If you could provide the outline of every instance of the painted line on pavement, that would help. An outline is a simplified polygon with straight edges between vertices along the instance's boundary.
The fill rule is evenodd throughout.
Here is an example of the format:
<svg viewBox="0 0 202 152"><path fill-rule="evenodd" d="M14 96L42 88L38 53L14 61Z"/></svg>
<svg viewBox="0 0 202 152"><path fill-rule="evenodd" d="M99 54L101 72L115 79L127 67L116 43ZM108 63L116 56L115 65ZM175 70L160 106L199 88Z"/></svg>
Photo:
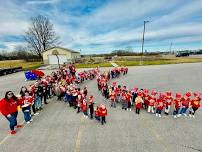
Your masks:
<svg viewBox="0 0 202 152"><path fill-rule="evenodd" d="M79 128L78 134L76 139L76 143L75 147L74 152L80 152L80 147L81 139L83 132L85 129L85 125L83 124L84 120L84 117L81 117L80 122L81 120L81 126Z"/></svg>

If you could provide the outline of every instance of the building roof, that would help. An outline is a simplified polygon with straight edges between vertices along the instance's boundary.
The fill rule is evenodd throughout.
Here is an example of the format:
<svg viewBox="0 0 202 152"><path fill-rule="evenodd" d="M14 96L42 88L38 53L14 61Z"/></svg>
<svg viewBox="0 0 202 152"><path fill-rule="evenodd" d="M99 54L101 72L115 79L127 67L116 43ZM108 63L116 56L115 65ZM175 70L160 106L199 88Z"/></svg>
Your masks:
<svg viewBox="0 0 202 152"><path fill-rule="evenodd" d="M53 47L48 49L47 49L42 52L42 53L55 48L63 49L63 50L73 53L79 53L81 52L74 51L70 49L59 47Z"/></svg>

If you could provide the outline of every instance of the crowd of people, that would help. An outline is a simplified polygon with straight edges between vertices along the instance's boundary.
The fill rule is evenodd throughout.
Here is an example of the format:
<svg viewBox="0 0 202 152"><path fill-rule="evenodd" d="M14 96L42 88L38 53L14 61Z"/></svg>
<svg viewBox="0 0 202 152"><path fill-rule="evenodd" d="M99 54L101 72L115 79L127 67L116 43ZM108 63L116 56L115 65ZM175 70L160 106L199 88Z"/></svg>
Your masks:
<svg viewBox="0 0 202 152"><path fill-rule="evenodd" d="M119 103L123 110L132 111L134 108L136 114L140 114L141 109L145 109L148 113L152 113L161 118L162 111L167 115L173 114L174 118L185 116L189 113L189 116L194 118L196 112L200 106L201 94L197 92L192 93L188 91L184 94L178 93L174 95L171 91L163 92L157 92L154 88L153 90L136 88L130 89L126 86L118 85L115 81L110 84L110 81L114 80L122 75L126 75L128 72L128 67L116 67L108 71L101 72L98 68L80 72L76 72L76 67L72 64L67 64L52 72L49 76L39 77L35 83L27 86L22 86L18 96L11 91L7 91L4 98L0 102L0 111L4 117L8 120L11 134L15 134L16 132L15 128L21 128L23 125L18 125L17 120L18 113L21 109L23 113L25 122L28 124L33 121L33 116L37 116L48 102L49 99L55 96L57 99L68 103L70 107L75 109L77 114L78 113L82 112L84 117L97 120L102 125L106 123L106 117L108 112L105 104L96 104L92 95L88 95L88 89L85 85L82 89L82 83L87 80L92 80L96 77L98 90L101 92L105 99L105 101L109 101L112 108L116 108Z"/></svg>
<svg viewBox="0 0 202 152"><path fill-rule="evenodd" d="M195 113L198 109L200 106L201 97L201 93L200 92L196 92L192 93L188 91L184 94L178 93L174 94L170 91L164 92L158 92L154 89L151 90L147 89L137 89L139 88L135 87L132 89L127 88L127 86L123 86L119 85L115 82L112 82L111 86L110 84L109 86L109 77L110 79L109 73L104 73L98 77L97 80L98 90L100 90L102 94L111 105L111 107L116 108L116 104L120 104L123 110L132 111L133 108L137 114L140 114L140 109L145 109L148 113L152 113L159 117L161 117L162 111L167 115L168 115L172 114L174 118L180 117L183 116L187 116L188 113L190 118L191 117L195 118ZM120 73L119 71L126 71L123 73L127 74L128 69L124 68L121 70L119 69L117 73L116 75L117 77ZM173 110L172 112L170 111Z"/></svg>
<svg viewBox="0 0 202 152"><path fill-rule="evenodd" d="M48 104L48 99L49 99L55 96L57 97L57 100L63 100L69 103L70 107L75 107L73 108L78 109L77 113L79 113L81 110L87 118L89 114L91 119L92 119L94 115L97 120L101 120L102 125L105 121L105 117L107 114L107 110L105 104L98 105L94 110L94 106L93 96L87 97L88 91L86 86L82 89L78 85L82 83L86 80L90 80L94 79L99 72L100 72L98 68L90 70L80 72L76 73L76 67L72 64L68 64L70 65L65 65L61 68L54 71L49 75L43 77L39 77L36 82L30 85L22 87L19 93L19 95L15 95L12 91L7 91L4 98L0 100L0 111L4 117L8 120L11 134L16 134L16 128L20 128L24 126L17 124L18 111L22 110L24 117L24 121L28 124L33 121L32 117L37 116L46 104Z"/></svg>

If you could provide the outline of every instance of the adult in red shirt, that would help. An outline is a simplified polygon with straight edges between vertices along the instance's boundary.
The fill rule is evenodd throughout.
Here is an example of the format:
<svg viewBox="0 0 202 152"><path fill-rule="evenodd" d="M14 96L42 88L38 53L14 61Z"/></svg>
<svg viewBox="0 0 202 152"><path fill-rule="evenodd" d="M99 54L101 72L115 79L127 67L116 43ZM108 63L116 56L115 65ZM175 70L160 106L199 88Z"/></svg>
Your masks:
<svg viewBox="0 0 202 152"><path fill-rule="evenodd" d="M194 94L194 98L192 101L191 99L190 106L189 116L195 118L195 113L200 107L201 96L200 98L201 94L198 92L195 92Z"/></svg>
<svg viewBox="0 0 202 152"><path fill-rule="evenodd" d="M105 105L101 105L100 108L101 124L104 125L102 124L106 123L106 118L104 117L106 117L108 113L107 114L107 109Z"/></svg>
<svg viewBox="0 0 202 152"><path fill-rule="evenodd" d="M4 97L0 102L0 111L5 118L9 121L9 126L11 131L9 132L12 134L16 134L15 127L20 128L18 127L22 127L21 125L17 125L17 120L18 112L17 108L20 104L17 97L16 97L12 91L7 91L5 95L5 99Z"/></svg>
<svg viewBox="0 0 202 152"><path fill-rule="evenodd" d="M177 118L178 113L180 109L182 100L182 96L181 93L176 93L176 97L174 101L173 102L174 106L174 110L173 114L174 118Z"/></svg>

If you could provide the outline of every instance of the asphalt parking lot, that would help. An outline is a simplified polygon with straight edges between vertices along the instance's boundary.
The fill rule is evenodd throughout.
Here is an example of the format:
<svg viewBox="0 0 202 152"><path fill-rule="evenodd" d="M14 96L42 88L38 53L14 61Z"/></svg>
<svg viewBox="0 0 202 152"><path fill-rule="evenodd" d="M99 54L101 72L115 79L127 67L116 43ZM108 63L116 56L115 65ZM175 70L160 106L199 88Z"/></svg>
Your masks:
<svg viewBox="0 0 202 152"><path fill-rule="evenodd" d="M7 121L0 115L0 152L9 152L13 151L18 152L66 152L64 151L73 152L132 152L136 151L141 152L158 152L162 151L169 152L192 152L202 151L202 110L197 111L196 118L193 119L186 117L174 119L170 116L163 115L162 118L157 118L153 115L141 110L140 115L136 115L134 111L130 112L121 110L120 105L115 109L109 107L109 103L107 103L109 116L107 118L107 124L102 126L95 121L84 118L82 114L76 114L75 110L70 108L64 103L52 99L48 105L44 109L39 116L35 117L33 123L24 126L24 128L20 129L15 136L8 135L8 130ZM194 63L192 64L166 65L156 66L130 67L128 75L122 76L118 79L112 80L124 85L125 85L131 88L135 86L142 88L146 88L150 89L155 88L159 91L164 91L171 90L175 92L179 91L183 93L188 90L191 91L198 91L202 92L202 63ZM31 82L24 82L23 73L18 73L0 78L1 85L0 92L1 97L3 97L6 90L13 90L17 93L22 85L25 85ZM98 91L97 88L96 80L86 82L82 85L87 85L90 94L94 96L96 104L105 103L104 99Z"/></svg>

